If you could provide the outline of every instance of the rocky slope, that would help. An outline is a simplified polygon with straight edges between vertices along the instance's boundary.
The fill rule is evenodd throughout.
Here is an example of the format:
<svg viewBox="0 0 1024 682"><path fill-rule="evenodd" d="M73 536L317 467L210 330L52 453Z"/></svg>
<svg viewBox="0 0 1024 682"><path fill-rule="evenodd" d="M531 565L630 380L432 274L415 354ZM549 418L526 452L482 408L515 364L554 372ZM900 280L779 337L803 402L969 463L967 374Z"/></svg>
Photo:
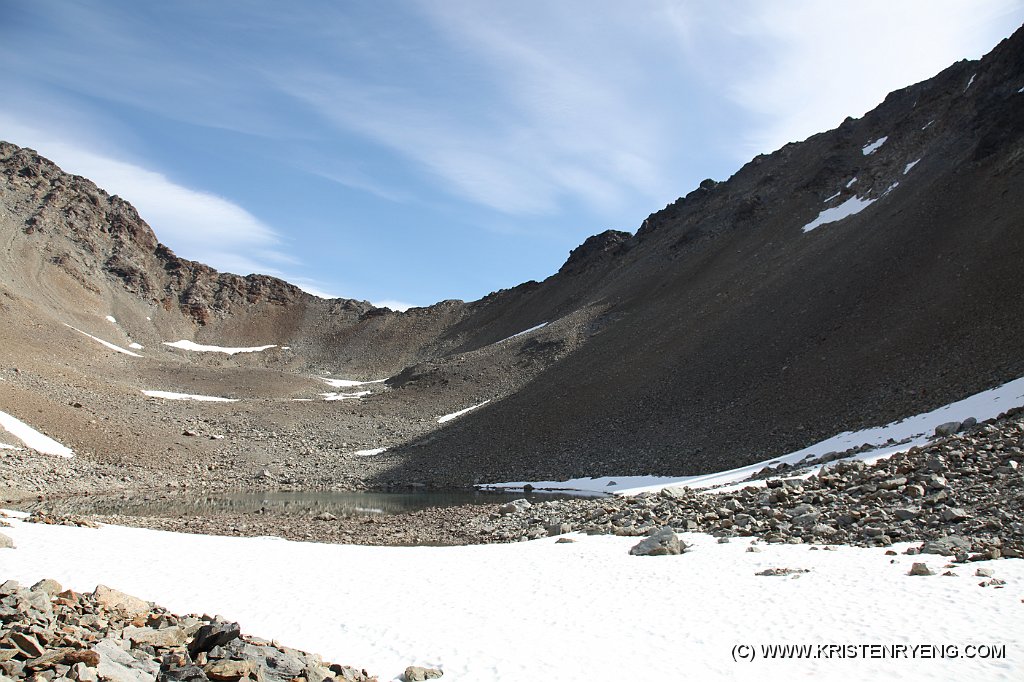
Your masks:
<svg viewBox="0 0 1024 682"><path fill-rule="evenodd" d="M97 465L163 471L231 472L250 483L266 470L265 485L302 483L290 471L322 470L340 486L416 481L444 485L481 481L634 473L688 474L733 467L796 448L843 430L896 420L1023 375L1024 286L1019 267L1024 251L1024 165L1024 32L1020 31L979 62L958 62L932 79L894 93L865 117L751 161L725 182L709 181L646 220L635 234L607 231L576 248L557 274L470 302L449 301L399 314L358 301L317 299L273 277L225 275L171 254L127 202L13 144L0 144L0 407L15 412ZM324 372L351 379L385 379L369 396L331 403L320 399ZM276 344L266 352L231 355L182 351L162 344L179 338L232 347ZM147 388L241 399L242 403L160 403L140 395ZM138 343L140 358L113 352L78 331L124 347ZM442 425L436 417L476 405L482 406ZM370 457L356 453L386 447L386 454Z"/></svg>

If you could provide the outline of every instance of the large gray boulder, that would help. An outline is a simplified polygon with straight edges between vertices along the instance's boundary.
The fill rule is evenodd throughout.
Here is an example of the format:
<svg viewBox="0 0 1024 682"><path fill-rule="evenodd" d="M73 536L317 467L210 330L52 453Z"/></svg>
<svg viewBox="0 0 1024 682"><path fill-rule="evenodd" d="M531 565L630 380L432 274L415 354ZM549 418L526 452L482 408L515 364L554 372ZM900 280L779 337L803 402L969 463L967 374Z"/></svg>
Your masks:
<svg viewBox="0 0 1024 682"><path fill-rule="evenodd" d="M648 556L677 555L682 553L685 547L671 527L665 526L655 531L639 543L630 549L630 554L637 556Z"/></svg>

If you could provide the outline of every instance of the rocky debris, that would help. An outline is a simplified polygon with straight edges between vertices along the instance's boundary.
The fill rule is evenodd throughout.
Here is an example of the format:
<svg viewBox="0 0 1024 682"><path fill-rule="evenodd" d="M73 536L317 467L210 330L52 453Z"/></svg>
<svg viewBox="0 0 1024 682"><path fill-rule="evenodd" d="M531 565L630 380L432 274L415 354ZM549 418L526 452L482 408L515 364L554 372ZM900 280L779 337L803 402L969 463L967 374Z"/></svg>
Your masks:
<svg viewBox="0 0 1024 682"><path fill-rule="evenodd" d="M787 576L791 575L796 576L800 574L810 572L810 569L799 569L778 567L776 568L767 568L754 574L758 576Z"/></svg>
<svg viewBox="0 0 1024 682"><path fill-rule="evenodd" d="M268 682L286 682L300 677L308 682L376 682L366 671L322 661L321 657L241 634L238 625L215 617L174 615L157 606L105 586L98 586L92 594L81 594L62 589L54 580L42 580L28 589L10 579L0 587L0 675L15 679L127 682L226 681L256 679Z"/></svg>
<svg viewBox="0 0 1024 682"><path fill-rule="evenodd" d="M92 528L99 528L99 524L83 516L71 515L51 514L44 511L33 511L24 521L31 523L39 523L49 525L57 525Z"/></svg>
<svg viewBox="0 0 1024 682"><path fill-rule="evenodd" d="M433 668L426 668L418 666L408 666L405 671L403 679L407 682L422 682L431 679L440 679L444 674L441 670Z"/></svg>
<svg viewBox="0 0 1024 682"><path fill-rule="evenodd" d="M896 542L922 541L919 551L976 560L1024 556L1024 467L1024 411L1018 408L999 417L967 428L870 465L860 461L838 460L806 478L770 478L760 485L729 492L700 491L679 487L627 497L549 501L516 511L509 505L477 522L486 541L513 541L545 536L563 523L588 534L646 536L665 526L680 532L708 532L718 537L753 536L770 543L846 544L886 548Z"/></svg>
<svg viewBox="0 0 1024 682"><path fill-rule="evenodd" d="M908 574L912 576L929 576L934 575L934 572L923 562L914 562Z"/></svg>
<svg viewBox="0 0 1024 682"><path fill-rule="evenodd" d="M637 556L648 556L679 555L685 550L686 545L680 541L678 537L671 527L666 526L657 530L630 549L629 554Z"/></svg>

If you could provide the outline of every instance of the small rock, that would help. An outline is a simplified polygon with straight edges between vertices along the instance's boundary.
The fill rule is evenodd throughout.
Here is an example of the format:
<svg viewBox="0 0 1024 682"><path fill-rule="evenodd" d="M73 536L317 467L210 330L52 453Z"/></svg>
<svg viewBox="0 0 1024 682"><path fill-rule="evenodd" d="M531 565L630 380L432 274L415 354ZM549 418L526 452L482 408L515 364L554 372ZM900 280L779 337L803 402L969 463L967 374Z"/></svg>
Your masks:
<svg viewBox="0 0 1024 682"><path fill-rule="evenodd" d="M0 548L15 548L15 545L12 539L8 536L6 534L0 533Z"/></svg>
<svg viewBox="0 0 1024 682"><path fill-rule="evenodd" d="M571 538L565 537L561 537L556 540L555 544L567 544L574 543L577 541Z"/></svg>
<svg viewBox="0 0 1024 682"><path fill-rule="evenodd" d="M976 569L975 576L982 577L993 577L994 573L993 569L986 567L980 567Z"/></svg>
<svg viewBox="0 0 1024 682"><path fill-rule="evenodd" d="M914 562L908 574L912 576L930 576L935 574L928 568L927 563L920 562Z"/></svg>
<svg viewBox="0 0 1024 682"><path fill-rule="evenodd" d="M948 436L958 432L961 429L962 423L958 421L950 421L936 426L934 432L936 436L941 437Z"/></svg>
<svg viewBox="0 0 1024 682"><path fill-rule="evenodd" d="M404 673L404 678L406 682L422 682L429 679L437 679L442 677L443 673L441 670L433 668L426 668L418 666L408 666Z"/></svg>

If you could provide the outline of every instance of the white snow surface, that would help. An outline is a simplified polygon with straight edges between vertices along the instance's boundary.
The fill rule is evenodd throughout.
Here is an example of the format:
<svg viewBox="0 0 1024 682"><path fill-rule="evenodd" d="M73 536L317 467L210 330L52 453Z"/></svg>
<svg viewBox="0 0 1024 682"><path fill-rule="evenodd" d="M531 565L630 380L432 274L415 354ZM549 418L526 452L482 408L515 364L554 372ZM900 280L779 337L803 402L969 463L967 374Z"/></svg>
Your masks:
<svg viewBox="0 0 1024 682"><path fill-rule="evenodd" d="M230 355L241 353L260 352L277 346L275 344L253 347L226 347L198 344L194 342L186 340L181 340L173 342L163 342L164 345L184 350L200 352L218 352Z"/></svg>
<svg viewBox="0 0 1024 682"><path fill-rule="evenodd" d="M811 231L822 225L838 221L851 215L857 214L875 201L875 199L864 199L854 196L836 206L823 210L816 219L802 227L804 233Z"/></svg>
<svg viewBox="0 0 1024 682"><path fill-rule="evenodd" d="M0 551L0 574L28 585L47 577L81 593L105 584L181 613L216 613L239 623L245 633L320 654L329 661L363 667L383 680L398 680L409 664L442 668L445 682L531 682L545 680L791 680L795 679L1020 680L1024 671L1024 609L1019 602L1024 581L1024 559L979 562L956 568L957 577L906 575L915 560L940 570L947 560L937 556L886 556L882 548L839 547L834 551L813 550L807 545L761 545L758 553L746 552L746 539L720 544L705 534L681 534L691 549L680 556L634 557L627 553L638 538L574 535L575 544L555 544L555 538L510 544L451 547L374 547L291 542L274 538L215 537L111 526L94 529L27 523L15 517L7 530L18 549ZM1005 645L1006 659L884 659L861 655L854 659L766 660L760 647L773 644L818 645L931 645ZM986 566L1007 583L1005 589L982 588L973 572ZM797 578L754 576L757 571L780 567L811 569ZM736 645L753 647L755 659L735 661ZM195 557L230 557L230 561L207 561L197 577Z"/></svg>
<svg viewBox="0 0 1024 682"><path fill-rule="evenodd" d="M353 455L360 457L368 457L378 455L386 452L388 448L384 447L385 448L366 449L353 452Z"/></svg>
<svg viewBox="0 0 1024 682"><path fill-rule="evenodd" d="M108 315L104 318L108 321L116 325L117 323L116 319L112 316Z"/></svg>
<svg viewBox="0 0 1024 682"><path fill-rule="evenodd" d="M908 174L911 169L919 163L921 159L918 159L906 164L903 174L905 175Z"/></svg>
<svg viewBox="0 0 1024 682"><path fill-rule="evenodd" d="M206 402L236 402L239 400L222 397L179 393L156 390L143 390L142 393L149 397L171 400L186 400Z"/></svg>
<svg viewBox="0 0 1024 682"><path fill-rule="evenodd" d="M322 381L335 388L352 387L378 383L382 383L388 380L384 379L365 381L342 379L337 379L322 377L317 377Z"/></svg>
<svg viewBox="0 0 1024 682"><path fill-rule="evenodd" d="M137 350L141 350L145 347L136 342L133 342L129 344L129 348Z"/></svg>
<svg viewBox="0 0 1024 682"><path fill-rule="evenodd" d="M41 453L68 458L74 457L74 452L69 448L40 432L8 413L0 411L0 427L22 442L26 447ZM6 445L5 449L16 449Z"/></svg>
<svg viewBox="0 0 1024 682"><path fill-rule="evenodd" d="M925 124L922 128L921 130L924 130L931 126L934 122L934 120L931 120Z"/></svg>
<svg viewBox="0 0 1024 682"><path fill-rule="evenodd" d="M862 152L865 156L873 154L876 151L888 140L888 136L884 136L874 141L869 143L862 148Z"/></svg>
<svg viewBox="0 0 1024 682"><path fill-rule="evenodd" d="M359 399L372 393L368 390L352 393L330 392L322 393L320 394L325 401L338 401L350 399Z"/></svg>
<svg viewBox="0 0 1024 682"><path fill-rule="evenodd" d="M117 352L134 357L143 357L143 356L92 335L77 328L70 325L64 324L68 327L81 334L90 338L108 348Z"/></svg>
<svg viewBox="0 0 1024 682"><path fill-rule="evenodd" d="M975 73L970 77L969 81L966 86L964 92L966 92L971 86L975 80L977 74Z"/></svg>
<svg viewBox="0 0 1024 682"><path fill-rule="evenodd" d="M851 180L847 182L845 186L848 190L853 184L857 182L858 179L859 178L855 177L851 179Z"/></svg>
<svg viewBox="0 0 1024 682"><path fill-rule="evenodd" d="M684 486L695 488L729 485L739 488L745 485L763 485L763 481L748 483L740 483L766 467L781 463L796 464L810 457L816 457L834 452L841 452L867 444L875 448L851 457L870 463L926 443L938 425L973 417L980 422L992 418L1010 409L1024 404L1024 376L992 389L979 393L929 412L916 415L882 426L851 432L844 432L794 452L746 466L730 470L701 475L672 477L660 476L627 476L568 479L563 481L541 481L497 483L479 487L521 489L528 483L538 490L567 490L594 493L637 494L643 492L655 492L667 487ZM890 444L889 440L896 441L910 439L907 443ZM810 475L821 467L815 467L804 476Z"/></svg>
<svg viewBox="0 0 1024 682"><path fill-rule="evenodd" d="M463 409L456 412L444 415L437 418L437 423L445 423L480 407L490 402L490 398L480 403Z"/></svg>
<svg viewBox="0 0 1024 682"><path fill-rule="evenodd" d="M1018 94L1023 93L1024 93L1024 86L1017 91Z"/></svg>
<svg viewBox="0 0 1024 682"><path fill-rule="evenodd" d="M0 450L10 450L19 451L22 449L8 444L2 443L0 443Z"/></svg>
<svg viewBox="0 0 1024 682"><path fill-rule="evenodd" d="M535 326L519 332L503 339L495 343L502 343L509 340L528 334L543 328L549 324L548 322L544 322Z"/></svg>
<svg viewBox="0 0 1024 682"><path fill-rule="evenodd" d="M833 199L837 198L841 193L841 191L837 191L832 195L823 200L823 203L827 203Z"/></svg>

